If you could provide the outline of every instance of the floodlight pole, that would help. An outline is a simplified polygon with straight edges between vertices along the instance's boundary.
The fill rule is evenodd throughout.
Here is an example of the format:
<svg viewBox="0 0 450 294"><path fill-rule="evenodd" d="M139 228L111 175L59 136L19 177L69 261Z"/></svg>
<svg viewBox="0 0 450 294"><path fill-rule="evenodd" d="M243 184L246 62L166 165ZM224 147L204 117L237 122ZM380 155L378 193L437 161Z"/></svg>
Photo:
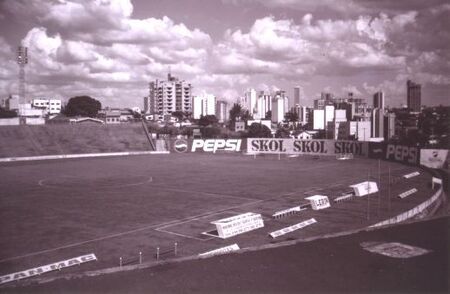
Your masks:
<svg viewBox="0 0 450 294"><path fill-rule="evenodd" d="M22 103L26 103L25 98L25 66L28 62L27 47L21 46L18 47L17 56L17 62L19 65L19 105L22 101Z"/></svg>
<svg viewBox="0 0 450 294"><path fill-rule="evenodd" d="M382 160L378 159L378 186L379 184L378 191L378 208L377 213L378 217L380 215L381 197L381 161Z"/></svg>
<svg viewBox="0 0 450 294"><path fill-rule="evenodd" d="M390 213L391 209L391 190L390 192L391 188L391 173L390 162L388 165L388 209Z"/></svg>
<svg viewBox="0 0 450 294"><path fill-rule="evenodd" d="M368 171L367 182L367 194L368 192L367 197L368 200L367 205L367 219L370 220L370 186L369 181L370 175L370 171Z"/></svg>

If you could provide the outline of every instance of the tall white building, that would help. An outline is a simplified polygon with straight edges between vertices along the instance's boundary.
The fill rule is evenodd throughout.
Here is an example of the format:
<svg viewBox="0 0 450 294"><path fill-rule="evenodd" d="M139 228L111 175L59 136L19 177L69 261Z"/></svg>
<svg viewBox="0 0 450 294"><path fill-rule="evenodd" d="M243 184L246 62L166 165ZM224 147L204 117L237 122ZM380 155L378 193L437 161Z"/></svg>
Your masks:
<svg viewBox="0 0 450 294"><path fill-rule="evenodd" d="M371 137L371 122L369 121L359 121L355 123L357 123L357 127L356 138L358 141L369 141Z"/></svg>
<svg viewBox="0 0 450 294"><path fill-rule="evenodd" d="M228 103L227 102L222 100L218 100L216 103L216 116L219 122L220 123L224 123L228 121L229 117Z"/></svg>
<svg viewBox="0 0 450 294"><path fill-rule="evenodd" d="M201 96L195 96L193 99L193 105L192 114L194 119L198 119L202 116L211 115L216 115L216 98L214 95L208 94L204 94Z"/></svg>
<svg viewBox="0 0 450 294"><path fill-rule="evenodd" d="M288 98L285 94L285 91L276 91L272 99L272 122L279 123L283 121L284 119L285 114L288 110Z"/></svg>
<svg viewBox="0 0 450 294"><path fill-rule="evenodd" d="M258 120L261 119L265 119L267 112L272 110L272 99L270 93L265 91L260 91L259 94L257 102L257 112L255 116L254 114L254 119Z"/></svg>
<svg viewBox="0 0 450 294"><path fill-rule="evenodd" d="M384 137L384 113L383 109L377 108L376 108L372 110L372 117L371 121L372 125L371 127L372 131L372 137L376 138L380 138Z"/></svg>
<svg viewBox="0 0 450 294"><path fill-rule="evenodd" d="M342 110L339 109L335 110L334 118L333 122L329 122L327 126L328 126L327 135L327 139L335 139L335 140L339 139L339 134L341 129L346 128L347 123L346 110ZM344 138L347 139L349 138Z"/></svg>
<svg viewBox="0 0 450 294"><path fill-rule="evenodd" d="M171 115L174 111L188 112L192 112L192 98L191 94L192 88L191 84L183 80L173 77L169 72L167 81L160 81L158 80L150 82L149 87L149 96L144 98L149 100L144 102L145 109L145 113L150 114L154 114L157 119L162 120L165 115Z"/></svg>
<svg viewBox="0 0 450 294"><path fill-rule="evenodd" d="M325 128L325 110L321 109L314 109L313 112L313 129L316 130L324 130Z"/></svg>
<svg viewBox="0 0 450 294"><path fill-rule="evenodd" d="M349 121L345 122L341 122L339 125L338 135L338 139L342 140L355 139L359 141L369 141L371 136L371 125L370 121Z"/></svg>
<svg viewBox="0 0 450 294"><path fill-rule="evenodd" d="M335 109L333 105L326 105L324 108L324 120L325 118L324 124L325 128L327 126L329 122L333 122L335 115Z"/></svg>
<svg viewBox="0 0 450 294"><path fill-rule="evenodd" d="M251 115L253 115L257 113L257 94L255 89L251 88L247 90L244 95L244 108L245 108L249 111Z"/></svg>

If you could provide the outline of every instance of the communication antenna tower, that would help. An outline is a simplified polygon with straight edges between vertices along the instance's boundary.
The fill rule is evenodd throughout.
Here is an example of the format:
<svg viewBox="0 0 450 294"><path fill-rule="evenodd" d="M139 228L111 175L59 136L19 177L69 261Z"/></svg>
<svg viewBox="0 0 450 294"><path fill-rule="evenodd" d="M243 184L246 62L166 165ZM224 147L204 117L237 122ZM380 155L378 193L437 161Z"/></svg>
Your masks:
<svg viewBox="0 0 450 294"><path fill-rule="evenodd" d="M28 60L27 47L21 46L19 46L18 48L17 61L18 65L19 63L19 105L21 101L23 103L27 102L26 101L25 94L25 67L28 62Z"/></svg>

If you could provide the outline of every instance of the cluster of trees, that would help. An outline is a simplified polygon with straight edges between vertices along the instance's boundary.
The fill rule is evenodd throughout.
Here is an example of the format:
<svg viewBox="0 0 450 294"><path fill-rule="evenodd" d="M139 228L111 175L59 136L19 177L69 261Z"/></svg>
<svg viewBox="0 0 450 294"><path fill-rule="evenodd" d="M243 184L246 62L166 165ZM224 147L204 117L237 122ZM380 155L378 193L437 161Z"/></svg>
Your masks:
<svg viewBox="0 0 450 294"><path fill-rule="evenodd" d="M67 104L63 111L64 115L71 117L75 116L79 116L96 117L98 113L102 108L101 103L97 100L89 96L77 96L69 99Z"/></svg>

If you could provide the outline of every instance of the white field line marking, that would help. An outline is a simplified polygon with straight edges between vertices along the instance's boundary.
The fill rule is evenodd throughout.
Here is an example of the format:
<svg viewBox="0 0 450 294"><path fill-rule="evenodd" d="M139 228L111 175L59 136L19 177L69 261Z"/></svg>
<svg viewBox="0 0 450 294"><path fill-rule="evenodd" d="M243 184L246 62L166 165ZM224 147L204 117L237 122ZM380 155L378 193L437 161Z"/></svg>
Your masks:
<svg viewBox="0 0 450 294"><path fill-rule="evenodd" d="M155 229L155 231L162 232L162 233L166 233L174 235L179 236L186 238L193 239L201 241L211 240L209 239L202 239L195 237L174 232L170 231L162 230L164 229L157 229L159 228Z"/></svg>
<svg viewBox="0 0 450 294"><path fill-rule="evenodd" d="M164 224L164 223L160 224L157 224L139 228L119 233L112 234L104 236L83 241L69 244L58 247L53 248L34 252L14 257L2 259L0 262L1 263L8 261L15 260L23 258L37 255L41 254L60 250L78 246L94 242L100 241L125 235L145 230L152 229L161 225ZM165 223L170 223L171 222L167 222Z"/></svg>
<svg viewBox="0 0 450 294"><path fill-rule="evenodd" d="M78 246L90 243L104 240L108 239L122 236L149 229L160 230L166 227L171 226L171 224L175 225L192 220L200 219L202 216L205 217L211 215L217 214L224 211L245 206L279 198L283 197L283 195L269 199L259 200L227 208L222 209L209 213L177 220L170 221L159 224L152 225L123 232L109 235L79 242L69 244L58 247L53 248L30 253L14 257L7 258L0 260L0 264L7 261L15 260L23 258L37 255L69 248ZM302 191L295 191L287 194L297 193ZM314 186L314 189L309 191L315 191L316 189Z"/></svg>
<svg viewBox="0 0 450 294"><path fill-rule="evenodd" d="M231 209L240 207L245 206L249 204L256 203L263 201L264 200L259 200L254 202L246 203L240 206L235 206L218 210L210 213L205 213L194 216L183 218L185 219L179 219L157 224L152 225L135 229L119 233L112 234L79 242L77 242L53 248L30 253L14 257L2 259L0 262L1 263L8 261L15 260L23 258L37 255L69 248L78 246L94 242L101 241L130 234L137 232L151 229L158 230L162 229L173 224L175 225L190 221L191 220L196 220L204 217Z"/></svg>
<svg viewBox="0 0 450 294"><path fill-rule="evenodd" d="M150 177L149 178L145 180L140 182L127 184L117 185L107 186L110 187L115 188L119 188L126 187L143 185L148 183L152 183L154 178ZM46 181L49 179L47 177L46 179L42 179L38 181L38 185L42 187L51 188L65 188L64 186L46 185L45 182Z"/></svg>
<svg viewBox="0 0 450 294"><path fill-rule="evenodd" d="M234 198L248 200L255 200L254 198L250 198L237 196L226 194L214 193L210 192L206 192L198 191L188 190L173 188L167 188L163 186L159 185L151 185L151 187L155 187L156 189L160 189L162 190L178 192L193 193L193 194L197 193L201 194L210 195L217 197L228 198Z"/></svg>
<svg viewBox="0 0 450 294"><path fill-rule="evenodd" d="M159 230L178 225L192 221L194 221L211 216L237 208L245 207L246 206L259 203L264 201L266 200L258 200L251 202L247 203L243 203L243 204L230 207L221 209L207 213L198 215L193 217L185 218L187 219L182 219L178 222L176 221L169 224L166 224L154 230Z"/></svg>

